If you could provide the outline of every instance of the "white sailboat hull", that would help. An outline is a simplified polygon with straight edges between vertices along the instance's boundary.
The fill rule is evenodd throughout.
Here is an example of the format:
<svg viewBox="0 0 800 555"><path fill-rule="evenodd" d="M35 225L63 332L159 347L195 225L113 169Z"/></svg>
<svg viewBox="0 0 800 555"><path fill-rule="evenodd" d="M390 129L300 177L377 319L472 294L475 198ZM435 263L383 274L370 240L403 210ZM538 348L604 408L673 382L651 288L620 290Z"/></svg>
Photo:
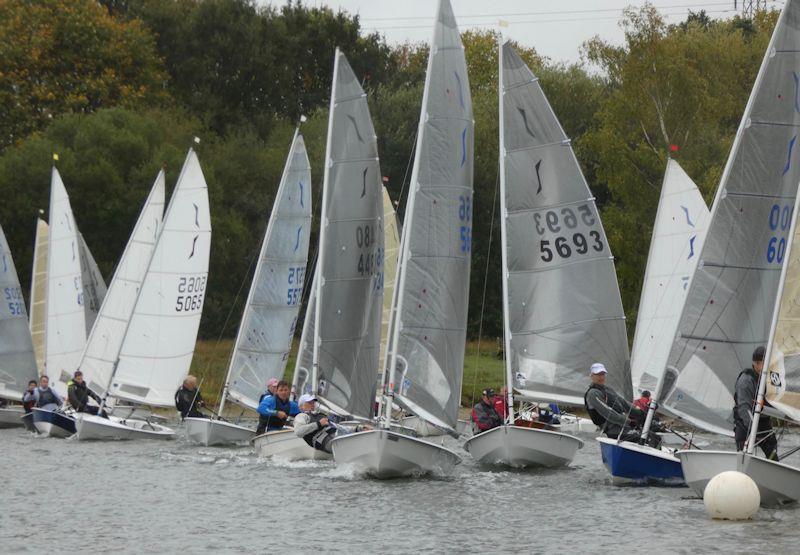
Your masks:
<svg viewBox="0 0 800 555"><path fill-rule="evenodd" d="M188 417L184 421L186 425L186 437L190 442L197 443L207 446L231 445L246 442L250 440L254 434L254 430L243 426L219 420L214 420L203 418Z"/></svg>
<svg viewBox="0 0 800 555"><path fill-rule="evenodd" d="M788 465L739 452L699 450L687 450L676 453L680 460L687 483L701 498L709 481L720 472L733 470L745 473L757 483L761 497L761 506L769 508L774 508L800 501L800 469Z"/></svg>
<svg viewBox="0 0 800 555"><path fill-rule="evenodd" d="M445 435L445 433L442 429L435 426L417 416L409 416L401 419L401 426L405 428L413 430L419 437L436 437Z"/></svg>
<svg viewBox="0 0 800 555"><path fill-rule="evenodd" d="M562 467L571 463L578 449L583 448L583 441L575 437L560 432L531 428L506 425L497 427L474 436L465 443L464 447L479 464L511 466L515 468L536 467Z"/></svg>
<svg viewBox="0 0 800 555"><path fill-rule="evenodd" d="M560 417L560 423L555 426L560 432L570 434L581 433L594 434L599 431L598 427L589 419L580 417L570 414L562 414Z"/></svg>
<svg viewBox="0 0 800 555"><path fill-rule="evenodd" d="M405 435L382 429L358 432L335 438L331 444L336 463L354 465L359 471L380 479L437 474L450 474L461 459L457 454L441 446Z"/></svg>
<svg viewBox="0 0 800 555"><path fill-rule="evenodd" d="M107 418L83 413L76 416L76 439L81 440L125 440L144 439L167 440L175 439L176 435L173 429L143 420L133 419L122 420L113 416Z"/></svg>
<svg viewBox="0 0 800 555"><path fill-rule="evenodd" d="M25 413L21 407L12 407L0 409L0 429L22 427L23 425L21 418Z"/></svg>
<svg viewBox="0 0 800 555"><path fill-rule="evenodd" d="M307 444L303 439L296 436L293 429L285 429L268 432L255 437L252 441L256 454L261 457L277 457L291 461L304 460L329 460L333 457L328 453L315 449Z"/></svg>

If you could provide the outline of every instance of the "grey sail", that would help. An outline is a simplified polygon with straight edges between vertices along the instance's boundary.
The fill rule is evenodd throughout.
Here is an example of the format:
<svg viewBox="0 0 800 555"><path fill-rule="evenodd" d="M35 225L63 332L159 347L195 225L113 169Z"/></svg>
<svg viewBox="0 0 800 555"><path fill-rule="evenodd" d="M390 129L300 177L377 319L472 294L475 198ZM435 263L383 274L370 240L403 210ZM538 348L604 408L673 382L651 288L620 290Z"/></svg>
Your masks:
<svg viewBox="0 0 800 555"><path fill-rule="evenodd" d="M86 333L88 337L106 294L107 288L99 269L86 243L82 234L78 232L81 260L81 269L83 288L83 304L85 312L85 317Z"/></svg>
<svg viewBox="0 0 800 555"><path fill-rule="evenodd" d="M29 381L37 379L38 373L24 300L15 266L2 227L0 227L0 398L20 401Z"/></svg>
<svg viewBox="0 0 800 555"><path fill-rule="evenodd" d="M742 119L712 208L710 224L697 268L691 282L667 365L678 373L677 384L662 407L669 412L710 431L731 435L734 383L740 371L750 366L752 352L758 346L766 346L789 235L791 218L800 178L800 145L796 144L800 127L800 99L798 69L800 65L800 5L791 1L786 4L775 29Z"/></svg>
<svg viewBox="0 0 800 555"><path fill-rule="evenodd" d="M317 272L315 271L311 286L300 342L295 364L292 385L292 390L296 396L313 391L312 381L313 359L313 343L315 335L314 329L316 308Z"/></svg>
<svg viewBox="0 0 800 555"><path fill-rule="evenodd" d="M380 345L380 322L382 305L383 237L382 221L383 211L382 188L376 138L365 94L344 55L337 48L330 108L322 207L315 323L315 371L317 394L324 403L335 410L366 418L372 414Z"/></svg>
<svg viewBox="0 0 800 555"><path fill-rule="evenodd" d="M396 297L396 309L389 346L395 379L395 400L421 418L454 433L460 403L467 317L470 270L473 186L473 118L471 97L463 47L450 4L446 1L440 1L428 63L408 204L403 225Z"/></svg>
<svg viewBox="0 0 800 555"><path fill-rule="evenodd" d="M310 167L302 134L295 132L289 155L275 199L235 344L227 379L227 397L245 407L256 408L268 378L282 378L291 347L305 280L311 224L312 203Z"/></svg>
<svg viewBox="0 0 800 555"><path fill-rule="evenodd" d="M628 348L624 315L612 256L595 203L567 137L542 90L538 80L510 44L502 45L502 177L505 181L504 216L506 266L504 273L507 290L507 331L510 335L508 356L516 390L524 397L581 405L588 382L588 368L595 362L604 363L609 371L608 384L629 399L632 394Z"/></svg>

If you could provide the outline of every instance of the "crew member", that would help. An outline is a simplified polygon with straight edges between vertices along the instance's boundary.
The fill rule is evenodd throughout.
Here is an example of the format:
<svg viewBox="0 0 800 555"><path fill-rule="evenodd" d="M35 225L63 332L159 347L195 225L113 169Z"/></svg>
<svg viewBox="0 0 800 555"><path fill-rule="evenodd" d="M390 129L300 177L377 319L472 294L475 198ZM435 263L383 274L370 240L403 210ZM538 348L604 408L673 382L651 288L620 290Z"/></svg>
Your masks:
<svg viewBox="0 0 800 555"><path fill-rule="evenodd" d="M37 387L37 383L36 380L30 380L26 391L23 396L23 407L26 414L31 412L33 407L36 405L36 400L35 391Z"/></svg>
<svg viewBox="0 0 800 555"><path fill-rule="evenodd" d="M49 386L49 378L46 374L40 377L39 386L34 390L35 406L45 410L54 411L63 405L64 401L56 391Z"/></svg>
<svg viewBox="0 0 800 555"><path fill-rule="evenodd" d="M93 399L100 405L102 402L101 398L89 388L83 378L82 372L78 369L74 374L73 380L68 383L68 399L71 406L76 412L83 412L95 415L98 415L99 406L89 405L89 398ZM104 412L102 416L106 416Z"/></svg>
<svg viewBox="0 0 800 555"><path fill-rule="evenodd" d="M649 409L651 398L651 393L647 390L643 390L641 394L640 398L636 399L633 404L636 408L646 413Z"/></svg>
<svg viewBox="0 0 800 555"><path fill-rule="evenodd" d="M752 412L756 401L760 376L763 370L765 353L764 347L760 346L753 351L751 367L743 370L736 379L734 398L734 428L737 450L742 451L749 436L752 420ZM762 413L759 419L756 441L768 459L778 460L778 443L769 417Z"/></svg>
<svg viewBox="0 0 800 555"><path fill-rule="evenodd" d="M259 405L256 411L260 414L256 435L262 434L266 431L270 431L282 429L286 425L288 417L297 415L301 412L297 403L289 399L290 391L288 383L282 380L277 383L276 394L265 396Z"/></svg>
<svg viewBox="0 0 800 555"><path fill-rule="evenodd" d="M328 453L332 453L330 444L336 435L337 427L329 422L327 415L318 411L317 408L316 397L311 394L305 394L300 397L298 404L302 412L296 416L293 424L295 435L301 438L309 445L315 449Z"/></svg>
<svg viewBox="0 0 800 555"><path fill-rule="evenodd" d="M180 413L182 418L192 417L195 418L207 418L207 416L200 412L200 408L206 406L197 387L197 378L189 374L185 379L181 387L176 391L175 398L175 406Z"/></svg>
<svg viewBox="0 0 800 555"><path fill-rule="evenodd" d="M476 434L489 430L502 425L504 421L502 416L497 412L495 402L495 393L493 389L490 388L483 390L480 402L473 407L471 416L473 433Z"/></svg>

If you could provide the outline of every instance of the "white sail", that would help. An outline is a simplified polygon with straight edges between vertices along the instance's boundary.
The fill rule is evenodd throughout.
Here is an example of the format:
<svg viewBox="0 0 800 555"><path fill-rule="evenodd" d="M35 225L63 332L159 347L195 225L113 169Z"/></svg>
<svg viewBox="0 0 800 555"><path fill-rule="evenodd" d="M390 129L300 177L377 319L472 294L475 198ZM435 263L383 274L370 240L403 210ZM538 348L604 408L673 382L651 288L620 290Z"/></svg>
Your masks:
<svg viewBox="0 0 800 555"><path fill-rule="evenodd" d="M313 357L313 343L315 335L314 328L316 309L316 297L318 273L315 266L314 276L311 285L298 351L296 359L292 383L292 390L298 397L304 393L311 393L314 389L312 385Z"/></svg>
<svg viewBox="0 0 800 555"><path fill-rule="evenodd" d="M0 398L20 401L29 381L37 379L37 369L24 300L14 262L2 227L0 227Z"/></svg>
<svg viewBox="0 0 800 555"><path fill-rule="evenodd" d="M612 256L597 208L571 146L537 79L510 44L502 45L502 100L501 177L504 190L503 203L505 305L508 360L515 388L523 397L582 405L591 363L602 362L609 369L608 384L626 397L632 396L625 320Z"/></svg>
<svg viewBox="0 0 800 555"><path fill-rule="evenodd" d="M101 273L81 233L78 232L81 256L81 264L83 291L83 303L85 314L86 333L88 337L101 306L107 290L107 288Z"/></svg>
<svg viewBox="0 0 800 555"><path fill-rule="evenodd" d="M675 160L670 159L667 165L654 225L639 307L631 361L631 371L634 390L647 390L654 392L666 365L671 343L664 338L674 337L688 289L689 282L695 270L704 241L709 218L709 211L698 188Z"/></svg>
<svg viewBox="0 0 800 555"><path fill-rule="evenodd" d="M386 356L387 341L392 311L393 295L397 270L397 264L400 251L399 236L399 224L395 208L387 189L384 186L383 198L384 246L384 255L383 284L384 296L381 323L381 343L379 361L384 361Z"/></svg>
<svg viewBox="0 0 800 555"><path fill-rule="evenodd" d="M31 279L30 307L29 322L34 348L37 366L39 374L43 374L45 367L45 330L47 289L48 289L47 277L49 234L49 226L43 219L37 218L33 263Z"/></svg>
<svg viewBox="0 0 800 555"><path fill-rule="evenodd" d="M667 411L707 430L730 435L732 430L731 411L735 381L741 370L750 366L753 349L767 344L785 255L800 174L800 146L796 144L800 127L797 66L800 61L800 6L794 2L787 2L776 26L739 128L712 209L709 227L696 272L692 278L667 366L678 374L676 385L662 406Z"/></svg>
<svg viewBox="0 0 800 555"><path fill-rule="evenodd" d="M367 418L371 417L376 385L376 373L380 344L380 324L383 296L383 223L382 188L376 138L365 93L344 55L337 48L331 97L323 192L316 305L315 316L314 369L317 394L324 403L336 411Z"/></svg>
<svg viewBox="0 0 800 555"><path fill-rule="evenodd" d="M228 397L242 406L256 408L269 378L282 378L291 347L304 287L311 227L312 204L310 167L303 137L296 131L269 220L237 337L226 380Z"/></svg>
<svg viewBox="0 0 800 555"><path fill-rule="evenodd" d="M439 5L429 57L419 125L418 138L402 235L396 298L396 310L391 324L390 365L396 383L390 383L396 401L421 418L455 434L460 403L465 344L470 273L473 186L473 120L471 96L463 47L450 3L442 0Z"/></svg>
<svg viewBox="0 0 800 555"><path fill-rule="evenodd" d="M66 190L57 169L53 167L51 184L48 250L46 327L45 332L45 373L49 376L51 386L62 395L66 395L67 383L78 366L86 339L85 315L81 269L80 239Z"/></svg>
<svg viewBox="0 0 800 555"><path fill-rule="evenodd" d="M101 395L105 394L116 361L119 355L126 329L133 312L139 290L150 262L164 213L165 197L165 181L164 172L160 171L145 202L112 278L109 288L88 338L87 343L80 365L85 380L93 391Z"/></svg>
<svg viewBox="0 0 800 555"><path fill-rule="evenodd" d="M207 186L195 152L190 149L169 203L152 257L137 298L134 310L127 328L109 392L112 396L136 403L158 406L174 406L174 394L189 370L194 351L207 284L211 231Z"/></svg>

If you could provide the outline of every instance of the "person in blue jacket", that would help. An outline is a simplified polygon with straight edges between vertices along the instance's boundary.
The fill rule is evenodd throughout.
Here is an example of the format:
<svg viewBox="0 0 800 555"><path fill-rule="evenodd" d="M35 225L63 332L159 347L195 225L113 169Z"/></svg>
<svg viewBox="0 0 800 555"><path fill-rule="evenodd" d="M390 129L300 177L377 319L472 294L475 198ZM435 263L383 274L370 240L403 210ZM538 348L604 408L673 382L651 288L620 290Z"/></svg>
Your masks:
<svg viewBox="0 0 800 555"><path fill-rule="evenodd" d="M288 383L282 380L278 382L275 395L269 395L264 397L257 408L259 415L259 424L257 428L256 435L262 434L266 431L270 431L282 429L286 424L288 417L297 415L301 412L297 403L289 400L290 389Z"/></svg>

